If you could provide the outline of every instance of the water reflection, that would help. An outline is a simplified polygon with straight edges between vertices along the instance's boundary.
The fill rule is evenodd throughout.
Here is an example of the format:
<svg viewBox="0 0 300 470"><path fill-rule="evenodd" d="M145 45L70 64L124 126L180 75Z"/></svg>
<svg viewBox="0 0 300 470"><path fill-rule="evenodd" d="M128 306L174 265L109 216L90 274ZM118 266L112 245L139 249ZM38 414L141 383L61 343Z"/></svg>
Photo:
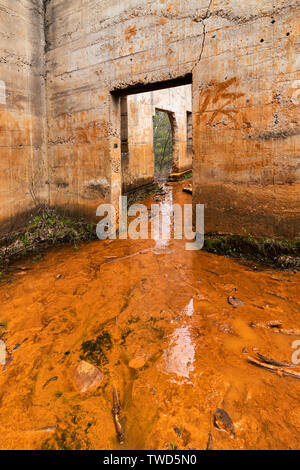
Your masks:
<svg viewBox="0 0 300 470"><path fill-rule="evenodd" d="M176 329L172 335L171 339L170 346L164 353L165 363L165 368L166 372L174 374L181 378L190 379L190 374L194 371L195 351L195 347L191 338L190 331L189 327L182 327ZM185 381L181 382L175 381L177 383L188 383Z"/></svg>
<svg viewBox="0 0 300 470"><path fill-rule="evenodd" d="M156 252L159 253L167 248L170 244L171 232L173 225L173 217L170 215L172 210L173 202L173 188L166 186L164 187L165 193L163 199L158 206L156 211L157 215L153 217L151 223L152 238L154 239Z"/></svg>
<svg viewBox="0 0 300 470"><path fill-rule="evenodd" d="M194 299L192 298L185 308L184 307L183 313L188 316L193 316L194 312Z"/></svg>

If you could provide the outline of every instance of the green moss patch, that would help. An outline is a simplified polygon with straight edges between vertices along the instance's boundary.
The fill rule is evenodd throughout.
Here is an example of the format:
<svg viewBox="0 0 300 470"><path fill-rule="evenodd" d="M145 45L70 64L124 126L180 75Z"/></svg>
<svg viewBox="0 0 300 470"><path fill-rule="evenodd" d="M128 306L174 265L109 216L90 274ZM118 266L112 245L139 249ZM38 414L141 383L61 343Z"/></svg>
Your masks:
<svg viewBox="0 0 300 470"><path fill-rule="evenodd" d="M90 441L88 436L88 432L91 426L95 424L95 420L90 417L80 409L80 406L76 405L72 411L66 414L65 421L58 425L53 435L43 442L40 449L48 451L63 450L65 451L70 450L88 450L90 447Z"/></svg>
<svg viewBox="0 0 300 470"><path fill-rule="evenodd" d="M283 269L300 270L300 237L290 240L276 239L260 237L256 237L249 235L245 236L233 235L225 235L207 234L205 238L204 250L208 252L220 255L228 255L236 258L253 260L257 262Z"/></svg>
<svg viewBox="0 0 300 470"><path fill-rule="evenodd" d="M0 271L4 270L11 262L15 260L31 254L38 254L47 248L61 244L73 244L75 249L79 243L96 239L96 225L93 223L88 223L81 219L76 219L63 216L59 214L54 210L50 209L42 209L40 213L32 218L27 227L23 230L13 234L0 241ZM39 259L39 255L35 258Z"/></svg>
<svg viewBox="0 0 300 470"><path fill-rule="evenodd" d="M97 366L102 366L108 363L106 352L111 350L112 346L112 342L110 334L105 329L96 339L90 340L82 343L81 348L81 352L80 359L85 361L90 362Z"/></svg>
<svg viewBox="0 0 300 470"><path fill-rule="evenodd" d="M189 171L178 173L173 173L169 175L169 181L172 182L177 182L185 180L192 178L193 174L192 170L187 170Z"/></svg>

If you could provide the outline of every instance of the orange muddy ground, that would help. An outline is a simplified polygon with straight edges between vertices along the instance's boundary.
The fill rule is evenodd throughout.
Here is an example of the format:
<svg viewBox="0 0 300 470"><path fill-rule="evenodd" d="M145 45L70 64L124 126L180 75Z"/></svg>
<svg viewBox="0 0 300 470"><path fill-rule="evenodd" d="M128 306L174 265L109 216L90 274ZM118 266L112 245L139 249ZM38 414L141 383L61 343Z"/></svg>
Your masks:
<svg viewBox="0 0 300 470"><path fill-rule="evenodd" d="M210 428L213 435L213 449L300 449L300 380L276 375L247 363L245 351L254 348L274 358L291 362L293 341L300 338L277 333L271 330L249 327L249 323L281 320L285 329L299 328L300 303L299 298L300 275L268 269L257 271L237 261L199 251L185 251L185 241L119 241L93 242L76 250L63 248L48 253L42 261L34 263L29 260L20 264L31 269L15 276L12 283L0 285L0 322L8 322L3 338L10 353L8 364L0 367L0 449L68 448L73 449L119 449L112 414L114 383L119 391L125 437L124 449L206 449ZM105 377L100 387L79 393L74 384L74 374L80 360L82 342L97 338L105 330L111 335L112 349L106 352L108 363L100 367ZM217 408L224 408L232 418L236 437L213 427L212 418ZM188 203L192 197L181 192L181 183L169 186L165 197L170 200L173 192L175 202ZM227 300L232 295L244 301L244 307L234 308ZM137 365L144 364L141 369L132 369L129 364L134 358Z"/></svg>

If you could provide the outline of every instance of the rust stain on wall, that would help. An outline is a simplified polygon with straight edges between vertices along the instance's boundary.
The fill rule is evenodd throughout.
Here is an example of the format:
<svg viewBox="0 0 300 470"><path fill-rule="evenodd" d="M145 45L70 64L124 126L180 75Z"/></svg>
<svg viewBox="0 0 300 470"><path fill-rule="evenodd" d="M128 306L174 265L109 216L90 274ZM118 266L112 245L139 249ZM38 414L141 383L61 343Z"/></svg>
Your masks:
<svg viewBox="0 0 300 470"><path fill-rule="evenodd" d="M235 119L234 115L238 113L238 110L233 106L238 98L245 96L245 92L233 92L228 89L234 85L238 87L239 83L236 77L235 77L223 82L219 82L212 81L206 89L199 95L199 113L202 114L206 111L210 111L211 115L207 122L210 126L219 117L223 115L229 118L234 123Z"/></svg>
<svg viewBox="0 0 300 470"><path fill-rule="evenodd" d="M132 37L136 36L137 32L137 28L136 25L132 25L134 26L127 27L125 30L125 37L126 41L129 41Z"/></svg>
<svg viewBox="0 0 300 470"><path fill-rule="evenodd" d="M299 189L299 99L300 79L298 67L298 39L299 9L296 0L281 1L275 6L263 0L251 2L193 0L186 2L175 0L148 1L114 0L90 4L83 0L59 2L55 0L36 2L33 9L26 8L25 3L0 0L1 20L6 37L0 43L1 172L3 181L0 220L10 220L32 207L31 197L28 192L28 182L33 185L39 201L72 206L88 216L91 210L92 201L81 201L85 181L95 178L107 180L110 191L104 191L107 202L116 202L121 191L120 118L118 99L111 96L110 91L181 78L193 73L193 150L194 202L204 202L208 208L207 219L209 226L219 226L211 213L219 211L230 220L231 232L238 232L251 211L251 202L241 204L238 195L248 184L258 199L262 187L271 186L274 204L266 197L266 220L272 220L272 227L260 217L259 222L253 216L253 231L260 225L260 231L285 236L299 233L300 203L294 206L294 223L276 224L276 215L281 207L283 220L293 191ZM229 183L236 189L224 204L220 192L212 189ZM149 169L138 166L135 178L144 178ZM47 181L66 181L70 185L60 189L54 184L46 185ZM278 184L282 192L278 197ZM66 10L69 20L65 22Z"/></svg>

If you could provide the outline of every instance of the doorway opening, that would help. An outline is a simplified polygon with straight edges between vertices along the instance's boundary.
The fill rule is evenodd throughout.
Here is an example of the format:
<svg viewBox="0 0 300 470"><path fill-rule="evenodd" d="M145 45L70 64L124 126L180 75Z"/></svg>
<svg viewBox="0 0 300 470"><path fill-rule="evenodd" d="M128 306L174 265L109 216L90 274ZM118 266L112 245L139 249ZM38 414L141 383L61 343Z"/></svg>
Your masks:
<svg viewBox="0 0 300 470"><path fill-rule="evenodd" d="M179 176L187 174L191 176L192 164L192 96L191 75L181 85L174 82L174 86L168 86L150 85L150 92L145 87L122 90L120 94L120 132L122 193L127 194L156 184L160 184L177 175ZM118 94L117 90L112 94Z"/></svg>
<svg viewBox="0 0 300 470"><path fill-rule="evenodd" d="M168 179L173 167L173 153L174 129L172 129L170 114L166 111L156 109L153 118L153 141L154 163L154 177L156 182L162 182ZM175 120L173 115L173 124Z"/></svg>

